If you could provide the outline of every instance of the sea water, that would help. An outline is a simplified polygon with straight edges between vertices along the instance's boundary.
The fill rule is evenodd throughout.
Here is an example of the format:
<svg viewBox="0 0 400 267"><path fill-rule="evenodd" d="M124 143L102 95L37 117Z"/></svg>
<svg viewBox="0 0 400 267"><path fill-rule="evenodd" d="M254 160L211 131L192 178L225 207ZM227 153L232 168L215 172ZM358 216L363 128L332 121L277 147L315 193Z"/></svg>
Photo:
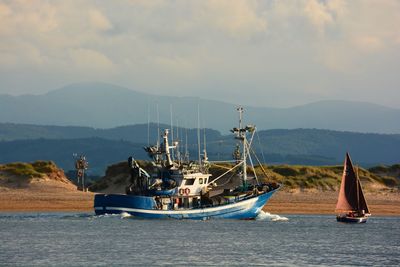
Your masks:
<svg viewBox="0 0 400 267"><path fill-rule="evenodd" d="M92 214L72 213L0 213L0 266L158 266L162 265L179 266L340 266L348 265L369 266L398 266L400 262L400 217L371 217L366 224L346 224L336 222L335 216L298 215L281 216L264 213L255 221L223 220L192 221L188 220L148 220L135 218L127 214L98 216Z"/></svg>

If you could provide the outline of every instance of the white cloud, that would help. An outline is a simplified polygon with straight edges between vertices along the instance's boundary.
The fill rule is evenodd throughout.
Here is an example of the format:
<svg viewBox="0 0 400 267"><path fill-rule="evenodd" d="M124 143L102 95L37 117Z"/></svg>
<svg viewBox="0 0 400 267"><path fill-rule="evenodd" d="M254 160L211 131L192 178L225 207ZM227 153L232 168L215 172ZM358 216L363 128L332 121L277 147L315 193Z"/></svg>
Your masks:
<svg viewBox="0 0 400 267"><path fill-rule="evenodd" d="M265 18L257 14L258 5L256 1L239 0L235 1L225 0L211 0L205 1L199 7L195 6L199 20L198 23L202 23L210 25L210 27L215 27L225 33L235 38L248 38L255 34L265 32L267 28L267 23Z"/></svg>
<svg viewBox="0 0 400 267"><path fill-rule="evenodd" d="M178 95L196 95L208 97L215 95L231 97L230 101L242 101L240 88L245 87L250 102L268 105L285 105L289 102L318 100L318 95L322 98L338 98L342 95L350 96L344 88L363 88L363 96L373 95L376 68L393 75L390 82L380 87L398 87L400 82L394 72L400 68L399 56L400 34L400 2L395 0L376 1L353 0L349 1L339 0L247 0L192 0L157 0L153 1L139 0L104 1L87 0L65 1L58 0L0 1L0 92L5 91L14 83L13 77L34 72L38 69L54 73L53 77L63 77L58 84L72 82L88 77L103 77L107 81L136 88L144 88L151 93L158 93L161 88ZM45 76L36 83L28 83L18 89L22 92L29 92L34 87L48 91L55 86ZM232 95L232 88L238 92ZM296 95L292 100L288 95Z"/></svg>
<svg viewBox="0 0 400 267"><path fill-rule="evenodd" d="M110 21L108 19L103 13L96 9L90 9L89 12L89 19L91 24L96 30L105 31L112 29L112 25Z"/></svg>
<svg viewBox="0 0 400 267"><path fill-rule="evenodd" d="M355 36L352 41L356 48L363 50L361 51L370 52L378 51L382 49L383 49L384 45L382 40L380 38L373 36Z"/></svg>
<svg viewBox="0 0 400 267"><path fill-rule="evenodd" d="M326 25L331 24L333 23L333 19L332 15L329 11L328 7L323 3L318 1L319 0L308 0L305 6L305 13L306 15L310 20L317 28L320 32L323 32Z"/></svg>
<svg viewBox="0 0 400 267"><path fill-rule="evenodd" d="M112 61L108 57L101 53L97 51L86 49L78 48L80 49L74 49L69 51L70 58L72 59L73 66L70 67L75 67L80 70L91 71L112 71L115 67Z"/></svg>

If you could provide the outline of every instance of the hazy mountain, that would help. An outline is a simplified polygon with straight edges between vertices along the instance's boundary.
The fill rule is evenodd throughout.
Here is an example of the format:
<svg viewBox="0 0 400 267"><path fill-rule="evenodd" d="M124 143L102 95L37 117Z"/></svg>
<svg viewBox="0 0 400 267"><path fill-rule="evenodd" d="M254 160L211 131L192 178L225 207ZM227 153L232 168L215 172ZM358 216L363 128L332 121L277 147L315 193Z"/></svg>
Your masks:
<svg viewBox="0 0 400 267"><path fill-rule="evenodd" d="M68 125L87 126L99 128L107 128L132 124L147 123L148 119L153 122L157 122L157 105L161 123L170 124L171 118L171 105L173 116L173 124L189 128L197 128L197 106L200 106L200 126L215 129L225 133L237 124L237 118L236 105L217 101L186 97L157 96L138 92L114 85L99 83L83 83L71 85L42 95L24 95L20 96L0 95L0 122L22 123L63 126ZM306 105L288 108L245 107L246 111L244 118L245 123L256 124L259 129L276 129L315 128L348 131L384 133L400 133L400 110L363 102L335 101L323 101Z"/></svg>

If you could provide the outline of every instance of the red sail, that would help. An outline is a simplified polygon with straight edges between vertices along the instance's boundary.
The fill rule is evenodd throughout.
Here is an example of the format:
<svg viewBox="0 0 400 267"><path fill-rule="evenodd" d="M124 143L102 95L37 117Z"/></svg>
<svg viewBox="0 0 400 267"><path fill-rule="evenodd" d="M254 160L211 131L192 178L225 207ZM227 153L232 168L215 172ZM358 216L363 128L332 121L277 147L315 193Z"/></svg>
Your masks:
<svg viewBox="0 0 400 267"><path fill-rule="evenodd" d="M361 186L360 180L358 178L358 185L359 193L358 191L359 197L359 209L360 211L364 210L364 213L368 214L370 213L364 196Z"/></svg>
<svg viewBox="0 0 400 267"><path fill-rule="evenodd" d="M345 160L343 174L340 189L338 200L336 207L336 211L343 212L354 211L358 211L358 188L362 188L358 185L359 183L351 161L350 157L348 153L346 153L346 158ZM365 202L364 197L361 198L364 199L364 204ZM361 193L362 195L362 190Z"/></svg>

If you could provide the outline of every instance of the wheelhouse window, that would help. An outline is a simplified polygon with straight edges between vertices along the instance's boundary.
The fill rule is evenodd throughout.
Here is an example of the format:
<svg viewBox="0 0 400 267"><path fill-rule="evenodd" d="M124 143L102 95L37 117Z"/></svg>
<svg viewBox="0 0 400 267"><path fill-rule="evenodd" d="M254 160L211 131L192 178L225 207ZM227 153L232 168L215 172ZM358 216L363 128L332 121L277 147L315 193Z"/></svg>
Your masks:
<svg viewBox="0 0 400 267"><path fill-rule="evenodd" d="M203 184L203 178L199 178L199 184Z"/></svg>
<svg viewBox="0 0 400 267"><path fill-rule="evenodd" d="M195 181L195 179L186 179L185 184L186 185L193 185Z"/></svg>

